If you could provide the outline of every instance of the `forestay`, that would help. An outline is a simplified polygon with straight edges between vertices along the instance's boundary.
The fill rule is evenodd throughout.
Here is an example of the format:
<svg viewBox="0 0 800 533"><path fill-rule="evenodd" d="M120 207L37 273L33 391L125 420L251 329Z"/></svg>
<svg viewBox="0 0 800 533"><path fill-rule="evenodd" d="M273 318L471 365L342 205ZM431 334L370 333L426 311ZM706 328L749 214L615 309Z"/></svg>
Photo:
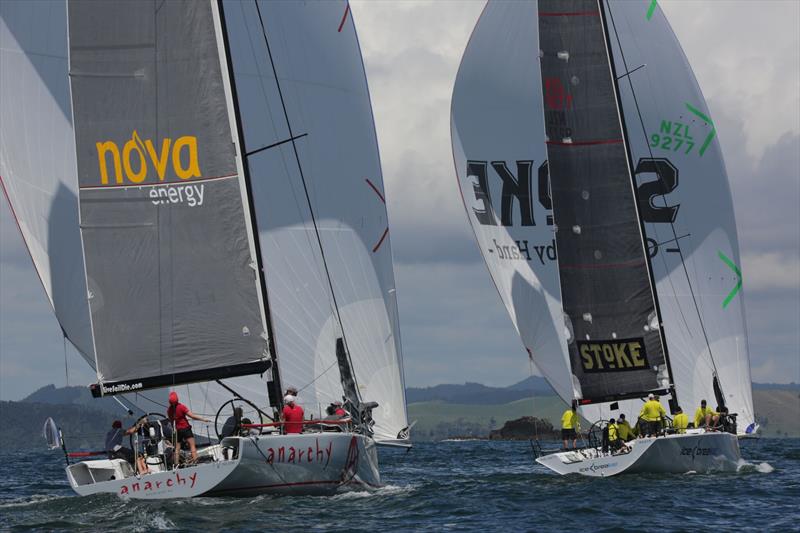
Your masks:
<svg viewBox="0 0 800 533"><path fill-rule="evenodd" d="M224 89L211 3L89 2L75 0L69 3L70 72L75 126L82 233L99 379L106 393L265 371L268 365L267 337L255 260L247 229L249 222L241 176L236 165L230 119Z"/></svg>
<svg viewBox="0 0 800 533"><path fill-rule="evenodd" d="M370 101L352 16L347 2L295 3L226 1L222 5L229 44L247 167L251 186L282 383L300 388L300 402L314 413L344 394L335 353L336 341L344 333L361 398L380 404L374 412L376 440L395 440L407 425L394 277L382 178Z"/></svg>

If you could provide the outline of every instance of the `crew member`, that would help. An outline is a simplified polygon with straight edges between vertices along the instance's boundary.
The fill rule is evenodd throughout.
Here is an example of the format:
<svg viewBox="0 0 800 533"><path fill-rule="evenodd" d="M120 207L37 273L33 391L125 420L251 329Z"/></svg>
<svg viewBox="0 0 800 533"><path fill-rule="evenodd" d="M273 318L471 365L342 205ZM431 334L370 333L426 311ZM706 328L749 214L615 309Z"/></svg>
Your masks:
<svg viewBox="0 0 800 533"><path fill-rule="evenodd" d="M630 425L626 419L625 414L620 414L616 424L620 438L625 442L632 440L634 438L634 434L633 430Z"/></svg>
<svg viewBox="0 0 800 533"><path fill-rule="evenodd" d="M106 434L105 447L109 459L123 459L132 464L134 461L134 454L132 450L126 447L122 446L122 441L124 436L133 434L136 430L135 426L125 430L122 429L122 424L120 420L115 420L112 424L111 430Z"/></svg>
<svg viewBox="0 0 800 533"><path fill-rule="evenodd" d="M233 415L232 415L226 419L220 432L220 437L222 438L234 436L238 436L241 432L241 428L243 413L243 408L238 406L233 409Z"/></svg>
<svg viewBox="0 0 800 533"><path fill-rule="evenodd" d="M662 425L662 419L666 416L666 412L663 407L653 394L649 394L648 400L642 407L639 417L642 429L640 435L657 437Z"/></svg>
<svg viewBox="0 0 800 533"><path fill-rule="evenodd" d="M345 414L347 414L343 407L342 402L340 401L336 401L331 404L334 408L334 415L342 417L347 415Z"/></svg>
<svg viewBox="0 0 800 533"><path fill-rule="evenodd" d="M608 434L608 439L612 452L616 452L621 450L626 451L629 449L621 437L619 431L619 427L616 423L614 418L611 418L607 426Z"/></svg>
<svg viewBox="0 0 800 533"><path fill-rule="evenodd" d="M684 434L688 425L688 416L683 412L679 405L676 409L676 413L673 419L673 427L677 434Z"/></svg>
<svg viewBox="0 0 800 533"><path fill-rule="evenodd" d="M719 415L712 410L711 408L707 407L707 403L704 398L701 402L700 407L696 410L694 423L696 428L703 427L711 427L716 426L719 420Z"/></svg>
<svg viewBox="0 0 800 533"><path fill-rule="evenodd" d="M295 403L295 397L292 395L286 395L284 398L284 406L281 417L284 423L284 434L297 434L302 433L303 426L304 412L303 408Z"/></svg>
<svg viewBox="0 0 800 533"><path fill-rule="evenodd" d="M577 434L580 430L580 423L576 408L577 403L573 400L571 407L564 412L562 416L562 437L564 449L568 449L568 441L572 438L573 445L573 449L577 449Z"/></svg>
<svg viewBox="0 0 800 533"><path fill-rule="evenodd" d="M188 418L209 423L210 421L191 412L188 407L179 402L177 393L173 391L169 395L169 406L167 412L168 419L173 422L177 435L174 457L180 459L180 453L181 443L184 442L188 443L193 463L197 458L197 454L195 440Z"/></svg>

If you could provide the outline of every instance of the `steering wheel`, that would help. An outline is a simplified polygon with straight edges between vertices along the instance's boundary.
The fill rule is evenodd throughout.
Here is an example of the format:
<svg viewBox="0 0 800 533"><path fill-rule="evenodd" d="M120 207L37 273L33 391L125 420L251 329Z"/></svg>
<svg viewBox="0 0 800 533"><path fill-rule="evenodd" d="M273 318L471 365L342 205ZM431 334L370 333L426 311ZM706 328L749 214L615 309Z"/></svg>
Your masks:
<svg viewBox="0 0 800 533"><path fill-rule="evenodd" d="M137 430L129 436L129 441L131 450L136 450L136 444L134 438L141 430L141 426L143 426L145 422L160 422L167 419L167 417L160 413L151 412L144 415L137 419L135 426ZM163 436L163 430L162 431L162 438ZM144 438L150 438L148 436ZM151 417L154 419L156 420L152 420Z"/></svg>
<svg viewBox="0 0 800 533"><path fill-rule="evenodd" d="M263 424L265 415L271 422L272 420L268 416L263 414L261 410L251 401L241 398L234 398L223 403L217 412L214 421L215 432L218 440L222 440L220 432L229 416L235 416L234 408L241 407L243 411L243 418L250 418L251 421L257 414L258 418L256 423ZM224 410L231 414L225 414L221 425L220 418ZM263 433L263 428L252 428L257 430L259 435ZM225 408L230 405L230 409L228 412Z"/></svg>

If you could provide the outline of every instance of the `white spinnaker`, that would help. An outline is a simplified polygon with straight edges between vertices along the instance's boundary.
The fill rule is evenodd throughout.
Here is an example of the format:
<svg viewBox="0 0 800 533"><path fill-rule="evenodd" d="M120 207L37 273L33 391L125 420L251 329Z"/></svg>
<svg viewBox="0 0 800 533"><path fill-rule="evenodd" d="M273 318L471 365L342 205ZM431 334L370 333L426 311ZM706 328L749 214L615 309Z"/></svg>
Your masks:
<svg viewBox="0 0 800 533"><path fill-rule="evenodd" d="M657 7L648 18L649 2L612 1L606 10L617 75L632 72L618 81L634 164L643 171L637 176L640 189L651 187L657 176L648 160L669 161L656 163L664 180L677 171L676 182L666 196L652 192L640 197L647 236L658 244L658 251L651 259L678 398L685 412L692 414L702 398L715 405L712 383L712 354L729 411L738 414L738 428L741 433L754 421L747 338L740 276L736 271L741 265L731 194L721 150L707 106L691 68L661 9Z"/></svg>
<svg viewBox="0 0 800 533"><path fill-rule="evenodd" d="M65 1L17 2L0 2L0 178L39 277L65 335L89 363L93 365L94 355L87 301L87 292L78 223L77 181L70 103L67 57L66 7Z"/></svg>
<svg viewBox="0 0 800 533"><path fill-rule="evenodd" d="M539 176L547 156L545 141L541 75L538 58L538 2L514 3L490 2L485 8L474 30L463 56L454 87L451 112L451 136L459 189L479 247L502 300L525 346L530 352L537 367L562 399L569 402L575 397L566 347L566 336L561 304L558 269L553 242L552 210L540 201L541 195L548 195L546 183L540 187ZM502 181L492 162L504 163L519 181L519 162L531 161L530 190L534 225L522 225L520 200L512 198L511 207L512 226L502 226ZM476 170L484 167L491 201L482 200ZM490 202L496 216L478 213L487 211ZM472 173L468 172L468 161L477 162ZM487 224L487 217L495 222Z"/></svg>
<svg viewBox="0 0 800 533"><path fill-rule="evenodd" d="M314 214L362 399L380 404L374 412L376 440L394 440L407 424L393 271L381 171L369 97L352 15L346 2L304 3L257 2L227 2L223 4L246 151L264 270L282 383L300 388L301 404L315 412L343 395L335 353L335 340L341 333L306 196L305 183Z"/></svg>

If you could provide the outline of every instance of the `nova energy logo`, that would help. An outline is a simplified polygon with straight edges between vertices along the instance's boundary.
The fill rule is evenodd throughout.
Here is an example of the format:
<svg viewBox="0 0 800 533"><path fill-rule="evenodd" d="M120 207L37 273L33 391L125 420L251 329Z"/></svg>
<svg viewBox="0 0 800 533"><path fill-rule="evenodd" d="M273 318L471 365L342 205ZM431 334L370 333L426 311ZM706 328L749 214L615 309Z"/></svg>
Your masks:
<svg viewBox="0 0 800 533"><path fill-rule="evenodd" d="M112 141L97 142L96 145L101 185L109 185L109 160L114 173L113 177L115 185L123 185L127 183L138 184L147 181L149 176L156 175L159 181L164 181L170 163L174 174L181 179L188 179L201 176L198 160L196 136L181 136L174 141L170 138L164 138L158 150L152 140L142 141L135 129L130 139L123 146L121 151L116 143Z"/></svg>

